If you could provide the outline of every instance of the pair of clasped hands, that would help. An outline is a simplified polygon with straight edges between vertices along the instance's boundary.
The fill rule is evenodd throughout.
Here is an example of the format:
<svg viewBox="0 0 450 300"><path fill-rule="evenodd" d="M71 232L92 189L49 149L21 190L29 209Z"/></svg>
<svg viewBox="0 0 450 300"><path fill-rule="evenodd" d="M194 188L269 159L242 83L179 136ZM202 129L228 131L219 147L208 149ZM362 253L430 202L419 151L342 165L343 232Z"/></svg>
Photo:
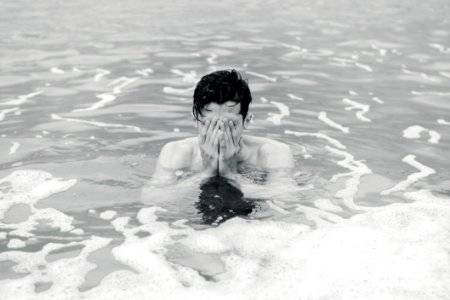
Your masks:
<svg viewBox="0 0 450 300"><path fill-rule="evenodd" d="M237 157L242 147L242 139L238 134L237 129L233 121L225 119L220 119L214 116L214 118L206 120L200 134L199 144L201 152L204 167L207 174L211 176L222 175L226 175L236 170L237 166Z"/></svg>

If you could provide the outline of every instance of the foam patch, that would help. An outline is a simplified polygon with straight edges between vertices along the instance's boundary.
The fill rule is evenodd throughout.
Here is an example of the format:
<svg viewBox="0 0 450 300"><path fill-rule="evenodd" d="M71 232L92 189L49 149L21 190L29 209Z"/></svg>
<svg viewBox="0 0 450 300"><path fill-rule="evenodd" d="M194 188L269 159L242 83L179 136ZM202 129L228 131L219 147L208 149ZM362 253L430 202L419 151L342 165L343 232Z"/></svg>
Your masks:
<svg viewBox="0 0 450 300"><path fill-rule="evenodd" d="M33 205L38 201L44 199L53 194L64 191L76 184L76 179L64 180L52 177L50 173L42 171L32 170L20 170L14 172L0 180L0 196L2 197L2 201L0 201L0 220L3 219L5 212L13 205L22 203L25 204Z"/></svg>
<svg viewBox="0 0 450 300"><path fill-rule="evenodd" d="M0 290L3 299L32 298L37 296L41 299L62 298L107 299L140 298L144 295L152 295L152 299L290 299L296 298L315 299L430 299L443 298L450 293L450 260L448 252L450 248L450 199L437 198L426 190L407 193L407 198L415 202L407 204L394 204L372 210L349 219L340 219L334 224L314 230L305 225L273 221L250 221L237 218L231 219L219 226L201 230L194 230L180 221L173 224L157 221L156 212L161 209L154 207L145 207L136 216L140 224L131 226L127 218L119 217L112 221L118 231L123 233L125 241L111 250L118 261L134 270L117 270L107 275L98 286L83 292L78 289L87 273L96 266L86 259L92 252L108 245L110 239L93 236L83 241L66 244L49 243L40 251L33 253L11 251L0 253L0 260L8 260L18 264L13 268L18 273L30 273L22 278L1 281ZM84 246L78 256L47 262L45 256L62 248ZM34 289L43 282L46 289L35 295ZM140 239L133 233L146 231L151 234Z"/></svg>

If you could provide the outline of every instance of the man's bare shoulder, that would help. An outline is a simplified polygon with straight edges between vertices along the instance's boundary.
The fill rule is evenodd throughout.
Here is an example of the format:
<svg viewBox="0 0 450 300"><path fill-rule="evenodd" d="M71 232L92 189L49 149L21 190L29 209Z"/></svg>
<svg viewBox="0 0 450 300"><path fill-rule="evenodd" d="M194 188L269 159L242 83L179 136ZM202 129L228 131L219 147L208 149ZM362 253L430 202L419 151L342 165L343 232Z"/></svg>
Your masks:
<svg viewBox="0 0 450 300"><path fill-rule="evenodd" d="M282 142L267 138L261 137L250 137L253 145L257 150L258 164L261 168L266 169L293 168L294 162L292 152L289 145Z"/></svg>
<svg viewBox="0 0 450 300"><path fill-rule="evenodd" d="M190 166L194 152L197 146L197 137L192 137L181 140L176 141L172 141L164 145L161 151L158 161L160 165L166 169L182 169Z"/></svg>

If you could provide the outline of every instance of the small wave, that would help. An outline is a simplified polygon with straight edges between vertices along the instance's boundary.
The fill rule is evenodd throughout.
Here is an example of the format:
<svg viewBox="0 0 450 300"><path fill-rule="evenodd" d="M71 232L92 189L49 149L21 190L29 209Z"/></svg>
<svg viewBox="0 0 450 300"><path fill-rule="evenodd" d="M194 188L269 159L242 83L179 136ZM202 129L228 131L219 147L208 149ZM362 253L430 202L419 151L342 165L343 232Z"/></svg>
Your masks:
<svg viewBox="0 0 450 300"><path fill-rule="evenodd" d="M263 74L250 71L246 71L245 73L257 77L273 82L277 82L277 78L275 77L271 77Z"/></svg>
<svg viewBox="0 0 450 300"><path fill-rule="evenodd" d="M182 80L183 82L192 83L197 83L199 79L197 74L195 71L191 71L188 73L186 73L180 70L176 69L172 69L171 71L172 73L183 77Z"/></svg>
<svg viewBox="0 0 450 300"><path fill-rule="evenodd" d="M34 97L44 92L40 90L39 91L33 92L29 94L23 95L18 96L18 98L13 100L8 101L3 103L0 103L0 105L20 105L24 103L29 99Z"/></svg>
<svg viewBox="0 0 450 300"><path fill-rule="evenodd" d="M99 69L96 69L97 74L94 77L94 81L99 81L105 76L110 74L112 73L108 70L97 68Z"/></svg>
<svg viewBox="0 0 450 300"><path fill-rule="evenodd" d="M440 134L434 130L430 130L418 125L414 125L409 127L403 131L403 137L410 139L418 139L421 137L421 133L425 131L429 134L430 138L428 140L429 143L438 144L440 139Z"/></svg>
<svg viewBox="0 0 450 300"><path fill-rule="evenodd" d="M0 121L3 121L5 118L7 114L20 111L20 108L19 107L15 107L15 108L0 110Z"/></svg>
<svg viewBox="0 0 450 300"><path fill-rule="evenodd" d="M312 136L320 139L324 139L337 148L342 149L346 149L346 147L336 139L332 138L327 135L320 133L297 132L296 131L286 130L285 130L284 133L287 134L291 134L299 137L304 136Z"/></svg>
<svg viewBox="0 0 450 300"><path fill-rule="evenodd" d="M319 120L323 122L329 126L339 130L343 132L344 133L349 133L349 131L350 131L348 127L345 127L328 118L327 113L322 111L323 112L319 112L318 117Z"/></svg>
<svg viewBox="0 0 450 300"><path fill-rule="evenodd" d="M416 155L409 154L402 159L402 161L420 170L419 172L409 175L406 180L402 181L393 187L389 189L382 191L380 195L388 195L397 192L404 191L410 186L417 181L430 175L435 173L435 170L420 163L416 161Z"/></svg>
<svg viewBox="0 0 450 300"><path fill-rule="evenodd" d="M20 146L20 143L16 142L13 142L11 147L9 151L10 156L11 154L15 154Z"/></svg>
<svg viewBox="0 0 450 300"><path fill-rule="evenodd" d="M291 99L295 100L304 101L304 98L291 94L287 94L287 96Z"/></svg>
<svg viewBox="0 0 450 300"><path fill-rule="evenodd" d="M273 113L268 113L269 117L266 119L276 125L280 125L281 123L281 119L283 119L285 117L290 115L289 107L284 104L280 102L275 101L271 101L269 102L278 108L280 112L279 114Z"/></svg>
<svg viewBox="0 0 450 300"><path fill-rule="evenodd" d="M443 125L450 125L450 121L447 121L443 119L437 119L437 123Z"/></svg>
<svg viewBox="0 0 450 300"><path fill-rule="evenodd" d="M363 115L370 111L370 106L368 105L362 104L352 100L345 98L342 100L345 103L350 105L350 106L345 108L345 110L358 110L360 111L356 112L356 117L362 121L365 122L371 122L371 120Z"/></svg>
<svg viewBox="0 0 450 300"><path fill-rule="evenodd" d="M57 67L53 67L50 69L50 73L51 72L55 74L64 74L65 72L65 71Z"/></svg>
<svg viewBox="0 0 450 300"><path fill-rule="evenodd" d="M149 68L145 68L147 69L137 70L136 69L136 73L145 77L148 77L149 75L154 73L153 69Z"/></svg>
<svg viewBox="0 0 450 300"><path fill-rule="evenodd" d="M70 122L81 123L95 126L99 127L114 128L123 128L132 129L137 132L141 132L142 131L140 127L136 126L119 124L113 123L107 123L92 121L83 120L79 119L69 118L60 117L59 115L55 114L51 114L51 118L54 120L60 120Z"/></svg>

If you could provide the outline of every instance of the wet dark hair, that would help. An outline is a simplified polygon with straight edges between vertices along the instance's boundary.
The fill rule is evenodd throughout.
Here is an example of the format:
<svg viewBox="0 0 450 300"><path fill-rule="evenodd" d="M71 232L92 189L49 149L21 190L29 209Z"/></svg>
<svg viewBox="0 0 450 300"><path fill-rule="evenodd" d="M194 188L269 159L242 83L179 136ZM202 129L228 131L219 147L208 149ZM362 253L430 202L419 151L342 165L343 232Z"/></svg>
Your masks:
<svg viewBox="0 0 450 300"><path fill-rule="evenodd" d="M244 119L248 112L249 105L252 100L251 93L247 81L242 79L240 73L233 69L231 71L225 70L217 71L207 75L203 76L196 86L193 97L193 107L192 112L195 119L199 121L199 115L203 117L202 110L207 104L212 103L222 104L228 101L234 101L241 104L240 113Z"/></svg>

